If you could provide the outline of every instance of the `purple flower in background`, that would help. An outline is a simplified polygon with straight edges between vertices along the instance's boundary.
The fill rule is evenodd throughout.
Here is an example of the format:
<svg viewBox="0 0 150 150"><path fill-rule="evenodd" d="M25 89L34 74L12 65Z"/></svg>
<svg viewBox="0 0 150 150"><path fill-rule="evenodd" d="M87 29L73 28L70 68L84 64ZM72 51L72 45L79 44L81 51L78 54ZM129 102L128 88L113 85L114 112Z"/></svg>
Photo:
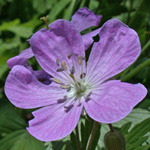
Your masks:
<svg viewBox="0 0 150 150"><path fill-rule="evenodd" d="M29 122L29 126L27 129L31 135L42 141L51 141L60 139L71 133L77 124L81 114L84 109L91 118L101 123L112 123L120 120L130 113L135 105L136 105L146 96L147 92L146 88L141 84L131 84L122 82L119 80L108 80L112 77L124 70L136 60L140 53L141 48L138 36L136 32L118 20L112 19L105 23L100 30L99 34L100 40L93 45L88 61L86 63L85 52L85 46L82 37L79 32L80 31L92 25L90 20L87 22L85 27L81 20L86 21L82 18L77 27L75 27L76 22L72 21L73 23L63 20L58 20L52 23L49 30L42 29L33 35L30 42L33 53L43 70L52 76L52 84L42 84L30 70L21 65L15 65L10 72L6 81L5 88L5 92L11 103L18 107L27 109L28 108L32 108L43 107L33 112L34 118ZM75 20L80 20L81 15L77 15Z"/></svg>
<svg viewBox="0 0 150 150"><path fill-rule="evenodd" d="M34 55L34 54L31 47L28 48L22 51L19 55L9 59L7 62L8 66L12 69L14 65L22 65L29 69L37 78L40 81L42 81L42 83L47 84L51 83L51 79L49 75L43 70L34 71L30 65L28 63L28 59L32 58ZM92 26L98 26L99 23L102 17L101 15L97 16L91 11L87 8L85 7L80 9L76 12L75 13L72 17L71 22L75 28L76 28L78 32L80 32ZM97 35L99 33L100 29L100 28L97 29L89 33L82 35L83 45L84 43L84 49L87 50L93 42L93 37ZM31 39L27 40L29 43L30 45L30 40Z"/></svg>
<svg viewBox="0 0 150 150"><path fill-rule="evenodd" d="M97 16L91 11L89 9L85 7L78 10L72 17L71 22L74 27L75 27L78 32L80 32L92 26L98 26L100 21L102 17L101 15ZM34 53L32 52L32 48L30 47L21 52L19 55L9 59L7 62L8 66L11 68L16 65L21 65L28 66L27 62L28 60L29 59L34 56ZM91 38L95 36L99 33L100 29L100 28L89 33L82 35L83 45L84 43L84 49L87 50L93 42L93 38ZM30 39L28 41L30 44Z"/></svg>

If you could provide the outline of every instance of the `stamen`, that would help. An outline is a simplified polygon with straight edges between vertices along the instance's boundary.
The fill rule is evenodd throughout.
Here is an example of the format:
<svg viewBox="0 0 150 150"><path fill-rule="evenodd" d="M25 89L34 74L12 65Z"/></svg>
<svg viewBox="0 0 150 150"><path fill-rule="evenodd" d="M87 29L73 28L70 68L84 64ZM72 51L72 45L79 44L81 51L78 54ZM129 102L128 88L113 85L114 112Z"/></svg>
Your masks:
<svg viewBox="0 0 150 150"><path fill-rule="evenodd" d="M85 60L85 57L83 57L79 55L78 58L78 64L81 65L82 65L83 60Z"/></svg>
<svg viewBox="0 0 150 150"><path fill-rule="evenodd" d="M57 100L58 103L62 103L66 101L67 101L67 96L64 96L64 98L60 99Z"/></svg>
<svg viewBox="0 0 150 150"><path fill-rule="evenodd" d="M60 72L64 71L64 69L62 68L60 68L55 71Z"/></svg>
<svg viewBox="0 0 150 150"><path fill-rule="evenodd" d="M60 60L58 59L56 59L56 63L59 67L59 64Z"/></svg>
<svg viewBox="0 0 150 150"><path fill-rule="evenodd" d="M80 76L81 79L85 78L86 74L87 73L82 73Z"/></svg>
<svg viewBox="0 0 150 150"><path fill-rule="evenodd" d="M82 65L82 60L81 56L78 56L78 64L81 65Z"/></svg>
<svg viewBox="0 0 150 150"><path fill-rule="evenodd" d="M43 19L46 25L47 30L49 30L48 22L47 21L47 17L49 16L44 16L40 18L42 21Z"/></svg>
<svg viewBox="0 0 150 150"><path fill-rule="evenodd" d="M63 61L62 60L61 67L66 71L67 70L67 66L65 62Z"/></svg>
<svg viewBox="0 0 150 150"><path fill-rule="evenodd" d="M62 83L59 79L54 78L52 79L55 83L59 84L63 84Z"/></svg>
<svg viewBox="0 0 150 150"><path fill-rule="evenodd" d="M74 53L72 53L68 55L69 60L73 54Z"/></svg>
<svg viewBox="0 0 150 150"><path fill-rule="evenodd" d="M75 69L73 65L71 69L70 68L70 73L73 75L75 73Z"/></svg>
<svg viewBox="0 0 150 150"><path fill-rule="evenodd" d="M67 90L71 88L70 85L61 85L60 87L63 89L67 89Z"/></svg>
<svg viewBox="0 0 150 150"><path fill-rule="evenodd" d="M91 91L86 97L85 100L87 102L92 99L90 97L92 93Z"/></svg>
<svg viewBox="0 0 150 150"><path fill-rule="evenodd" d="M92 93L91 91L86 97L90 97Z"/></svg>

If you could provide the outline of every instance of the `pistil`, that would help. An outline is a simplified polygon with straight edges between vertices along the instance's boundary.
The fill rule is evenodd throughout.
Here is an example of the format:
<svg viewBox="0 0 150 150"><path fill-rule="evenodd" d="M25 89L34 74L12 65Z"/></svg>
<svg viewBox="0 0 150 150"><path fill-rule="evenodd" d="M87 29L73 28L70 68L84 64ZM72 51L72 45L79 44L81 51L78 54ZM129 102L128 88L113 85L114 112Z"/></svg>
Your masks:
<svg viewBox="0 0 150 150"><path fill-rule="evenodd" d="M47 17L49 16L44 16L40 18L42 21L43 19L46 25L47 30L49 30L48 22L47 21Z"/></svg>

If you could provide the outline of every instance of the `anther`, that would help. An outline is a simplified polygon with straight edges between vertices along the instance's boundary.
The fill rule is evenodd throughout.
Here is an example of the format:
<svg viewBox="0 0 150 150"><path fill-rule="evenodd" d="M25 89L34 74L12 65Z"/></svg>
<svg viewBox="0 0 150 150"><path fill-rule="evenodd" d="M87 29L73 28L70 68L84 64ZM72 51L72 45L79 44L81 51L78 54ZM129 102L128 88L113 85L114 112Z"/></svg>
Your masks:
<svg viewBox="0 0 150 150"><path fill-rule="evenodd" d="M63 61L62 60L61 67L66 71L67 70L67 66L65 62Z"/></svg>
<svg viewBox="0 0 150 150"><path fill-rule="evenodd" d="M62 103L66 101L67 100L67 96L64 96L64 98L60 99L57 100L58 103Z"/></svg>
<svg viewBox="0 0 150 150"><path fill-rule="evenodd" d="M62 84L62 83L59 79L53 78L52 79L53 81L58 84Z"/></svg>
<svg viewBox="0 0 150 150"><path fill-rule="evenodd" d="M60 63L59 59L56 59L56 63L59 67L59 61Z"/></svg>
<svg viewBox="0 0 150 150"><path fill-rule="evenodd" d="M75 73L75 69L73 65L71 69L70 68L70 73L73 74Z"/></svg>
<svg viewBox="0 0 150 150"><path fill-rule="evenodd" d="M40 18L42 21L43 19L46 25L47 30L49 30L48 22L47 21L47 17L49 16L44 16Z"/></svg>
<svg viewBox="0 0 150 150"><path fill-rule="evenodd" d="M91 91L86 97L87 100L89 100L92 93Z"/></svg>
<svg viewBox="0 0 150 150"><path fill-rule="evenodd" d="M81 79L85 78L86 74L87 73L82 73L80 76Z"/></svg>
<svg viewBox="0 0 150 150"><path fill-rule="evenodd" d="M69 60L73 54L74 53L72 53L68 55Z"/></svg>
<svg viewBox="0 0 150 150"><path fill-rule="evenodd" d="M55 71L60 72L64 71L64 69L62 68L60 68Z"/></svg>
<svg viewBox="0 0 150 150"><path fill-rule="evenodd" d="M87 102L91 100L90 95L91 97L92 92L91 92L86 96L85 101Z"/></svg>
<svg viewBox="0 0 150 150"><path fill-rule="evenodd" d="M85 57L83 57L79 55L78 58L78 64L81 65L82 65L83 60L85 60Z"/></svg>

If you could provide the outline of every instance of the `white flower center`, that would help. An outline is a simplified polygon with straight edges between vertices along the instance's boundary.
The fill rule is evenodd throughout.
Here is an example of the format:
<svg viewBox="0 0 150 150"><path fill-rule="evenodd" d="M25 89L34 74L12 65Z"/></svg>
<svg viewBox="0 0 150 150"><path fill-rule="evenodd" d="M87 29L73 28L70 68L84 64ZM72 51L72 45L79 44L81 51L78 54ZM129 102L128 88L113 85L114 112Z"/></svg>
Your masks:
<svg viewBox="0 0 150 150"><path fill-rule="evenodd" d="M69 91L67 96L70 98L76 97L77 98L81 98L82 96L85 97L87 92L87 86L85 81L79 81L81 82L76 81L74 85L71 85L71 87L70 91Z"/></svg>
<svg viewBox="0 0 150 150"><path fill-rule="evenodd" d="M86 71L85 59L84 57L71 54L71 55L68 56L69 59L72 59L71 68L67 66L65 62L63 60L59 66L59 59L56 60L57 65L59 68L58 67L57 72L60 72L65 77L66 83L64 83L60 80L55 78L53 78L53 81L59 84L62 89L66 89L68 93L66 94L67 98L72 99L81 99L83 96L85 99L88 98L92 90L92 86L89 85L87 80L85 79L86 73L85 69Z"/></svg>

